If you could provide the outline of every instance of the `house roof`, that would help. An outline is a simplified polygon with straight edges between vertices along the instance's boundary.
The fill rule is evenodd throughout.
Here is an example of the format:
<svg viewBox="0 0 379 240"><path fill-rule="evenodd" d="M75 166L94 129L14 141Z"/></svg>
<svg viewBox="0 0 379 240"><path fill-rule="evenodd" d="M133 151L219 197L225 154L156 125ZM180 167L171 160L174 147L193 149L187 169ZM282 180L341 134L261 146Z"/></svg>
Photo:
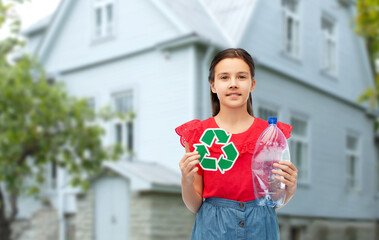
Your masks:
<svg viewBox="0 0 379 240"><path fill-rule="evenodd" d="M198 0L174 0L150 0L165 16L169 16L171 20L182 32L182 34L190 36L189 33L193 32L217 46L230 47L235 47L239 42L241 38L256 4L256 0L232 0L226 1ZM52 16L48 16L23 32L25 34L30 34L42 29L49 28L45 33L41 43L37 50L37 53L42 61L55 38L57 31L64 21L70 10L76 1L70 0L62 0L59 6Z"/></svg>
<svg viewBox="0 0 379 240"><path fill-rule="evenodd" d="M197 0L187 1L189 0L174 0L176 1L168 0L159 0L163 2L173 13L178 18L188 27L191 32L195 32L200 36L222 46L226 46L231 45L231 41L228 37L217 24L201 2Z"/></svg>
<svg viewBox="0 0 379 240"><path fill-rule="evenodd" d="M252 16L258 0L234 0L230 1L208 0L197 0L203 3L204 9L208 9L209 13L220 26L220 28L230 40L233 46L236 46L240 43L241 39L246 31L249 21Z"/></svg>
<svg viewBox="0 0 379 240"><path fill-rule="evenodd" d="M138 160L128 161L122 161L112 162L109 161L104 163L104 167L126 178L131 180L131 189L139 191L162 191L177 192L181 192L181 176L177 173L158 163L152 162L136 161Z"/></svg>
<svg viewBox="0 0 379 240"><path fill-rule="evenodd" d="M53 14L50 14L46 16L34 23L30 26L24 30L21 31L21 34L25 36L29 36L33 34L34 33L44 30L49 24L53 16Z"/></svg>

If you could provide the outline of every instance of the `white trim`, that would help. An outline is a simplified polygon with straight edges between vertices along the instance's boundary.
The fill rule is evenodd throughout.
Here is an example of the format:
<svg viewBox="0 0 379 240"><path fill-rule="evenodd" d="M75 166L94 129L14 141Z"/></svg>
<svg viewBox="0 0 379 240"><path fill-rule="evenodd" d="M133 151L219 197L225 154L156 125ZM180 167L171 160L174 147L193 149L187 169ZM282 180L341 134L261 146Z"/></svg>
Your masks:
<svg viewBox="0 0 379 240"><path fill-rule="evenodd" d="M305 122L306 126L305 132L306 130L305 136L297 136L292 129L291 137L288 141L299 141L302 143L306 144L307 149L306 156L306 160L302 159L299 160L303 162L303 168L297 170L300 171L306 169L307 174L306 178L300 179L298 179L298 183L301 184L309 185L311 181L311 145L310 138L311 140L310 133L310 122L309 117L303 114L298 114L293 111L290 112L289 124L295 127L292 123L292 119L296 119Z"/></svg>
<svg viewBox="0 0 379 240"><path fill-rule="evenodd" d="M303 12L302 9L302 0L297 0L298 7L298 12L294 13L289 10L283 6L282 1L280 3L281 10L282 30L282 37L281 52L295 59L295 60L299 60L301 61L303 53L302 34L303 30L302 17ZM293 33L293 40L292 38L293 43L292 48L293 48L292 52L288 52L287 49L288 42L287 39L287 20L288 18L292 18L294 22L294 25L298 24L297 30L299 34L295 35ZM292 27L292 33L296 31L294 31Z"/></svg>
<svg viewBox="0 0 379 240"><path fill-rule="evenodd" d="M212 117L212 112L210 96L210 84L208 80L208 76L209 72L208 70L210 63L212 55L214 52L216 48L213 46L208 46L204 56L201 62L202 72L202 78L205 81L201 81L201 90L202 98L201 96L202 102L202 109L201 118L204 119L209 118L207 117Z"/></svg>
<svg viewBox="0 0 379 240"><path fill-rule="evenodd" d="M43 63L48 52L50 44L51 44L54 39L58 34L57 33L59 30L65 18L69 11L76 2L77 1L69 0L63 0L59 5L50 22L47 27L47 31L45 35L44 35L37 48L36 47L35 55L39 57L41 63Z"/></svg>
<svg viewBox="0 0 379 240"><path fill-rule="evenodd" d="M234 42L232 38L230 36L220 24L219 22L211 10L207 6L203 1L204 0L198 0L211 19L212 19L214 23L217 27L222 35L224 36L227 41L228 44L232 47L236 47L237 43L238 42Z"/></svg>
<svg viewBox="0 0 379 240"><path fill-rule="evenodd" d="M320 70L325 74L329 75L334 79L338 79L339 67L339 34L338 23L334 17L328 13L324 11L322 11L320 20L321 42L321 48L320 46L321 51L320 66ZM329 52L325 52L327 47L326 45L327 41L332 41L333 44L334 42L334 51L331 53L335 55L334 56L326 61L325 60L325 54L329 55ZM328 33L326 29L325 31L322 26L323 21L327 21L328 22L332 25L332 29L333 33L331 34ZM328 69L330 65L330 60L334 61L335 66L335 70L333 71L328 70Z"/></svg>
<svg viewBox="0 0 379 240"><path fill-rule="evenodd" d="M188 66L189 66L188 70L189 72L188 76L189 92L188 91L189 97L188 101L189 107L189 114L188 118L190 119L199 118L196 115L197 108L196 103L196 98L198 93L196 92L197 68L196 64L197 64L196 51L196 47L192 44L190 48L188 48L189 50L189 62Z"/></svg>
<svg viewBox="0 0 379 240"><path fill-rule="evenodd" d="M239 36L236 36L236 45L240 45L244 35L248 28L248 24L249 25L251 21L253 16L254 16L254 13L257 8L257 2L261 0L255 0L254 2L253 0L252 6L251 6L246 18L244 22L243 20L243 26L241 27L241 31L239 32Z"/></svg>
<svg viewBox="0 0 379 240"><path fill-rule="evenodd" d="M132 107L136 115L134 120L133 121L133 138L132 143L135 156L133 158L138 158L138 155L139 149L136 148L140 146L137 144L139 141L139 119L138 121L139 115L139 107L138 109L139 103L139 84L137 83L129 83L127 84L121 84L117 86L110 89L109 90L109 96L111 108L114 109L114 96L120 94L126 93L126 92L130 91L132 92L133 100L133 105ZM116 119L109 122L107 128L110 132L106 134L109 141L108 143L112 145L115 141L114 128L114 124L118 122L120 122L121 121ZM123 155L122 158L124 157Z"/></svg>
<svg viewBox="0 0 379 240"><path fill-rule="evenodd" d="M116 118L118 119L113 119L111 122L111 135L114 143L117 143L116 139L117 137L116 125L122 126L121 127L121 139L119 143L124 147L127 147L130 143L134 147L133 142L129 143L127 138L129 133L127 128L126 127L127 121L123 120ZM118 93L112 93L111 95L112 109L114 109L114 111L118 112L116 108L116 103L115 101L117 97L121 96L122 98L126 96L129 97L129 95L132 99L132 104L134 105L133 101L134 97L133 90L131 89L124 89L126 90ZM129 156L126 152L122 158L122 159L129 158ZM134 129L134 125L131 133L134 133ZM134 110L132 105L130 110ZM132 142L134 138L134 134L133 135Z"/></svg>
<svg viewBox="0 0 379 240"><path fill-rule="evenodd" d="M187 34L187 33L191 32L191 28L190 30L187 25L183 23L182 19L177 17L176 15L172 13L172 11L168 8L167 8L165 4L161 3L161 1L159 0L150 0L150 2L154 4L155 7L163 13L163 14L170 22L171 23L176 26L179 31L183 34Z"/></svg>
<svg viewBox="0 0 379 240"><path fill-rule="evenodd" d="M90 25L90 42L93 43L103 42L105 40L113 39L116 35L118 13L117 12L118 7L116 1L117 0L91 0L91 6L89 7L90 11L90 19L89 17L90 22L89 27ZM100 36L95 33L97 27L96 24L96 13L97 9L101 9L101 17ZM110 22L107 21L108 16L107 15L107 8L108 4L112 6L112 21ZM111 25L111 31L107 33L107 28Z"/></svg>
<svg viewBox="0 0 379 240"><path fill-rule="evenodd" d="M255 112L255 113L257 117L262 119L261 117L262 116L258 116L259 110L259 108L265 108L268 110L277 112L277 117L278 121L282 121L280 120L283 114L282 113L281 107L278 104L270 102L266 100L260 99L258 98L255 102L257 107L256 108L257 112ZM267 121L269 119L264 119L263 120Z"/></svg>
<svg viewBox="0 0 379 240"><path fill-rule="evenodd" d="M345 166L345 174L348 174L347 171L348 167L347 156L355 156L356 162L356 166L355 172L356 176L355 181L356 185L353 189L348 185L349 183L347 182L348 176L346 175L345 179L346 189L349 193L361 193L362 191L362 175L363 177L362 170L362 148L361 144L362 140L360 134L356 131L348 129L347 129L345 134L344 145L345 152L344 156ZM357 149L355 150L348 149L347 144L346 146L348 136L355 138L356 138L357 142Z"/></svg>

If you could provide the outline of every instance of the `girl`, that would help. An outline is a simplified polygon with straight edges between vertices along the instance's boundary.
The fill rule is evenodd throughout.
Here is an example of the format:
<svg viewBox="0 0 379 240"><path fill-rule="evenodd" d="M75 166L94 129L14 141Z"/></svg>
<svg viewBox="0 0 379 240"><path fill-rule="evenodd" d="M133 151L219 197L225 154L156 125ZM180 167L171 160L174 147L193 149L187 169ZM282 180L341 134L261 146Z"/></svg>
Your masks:
<svg viewBox="0 0 379 240"><path fill-rule="evenodd" d="M251 92L254 90L256 82L254 78L255 70L254 62L249 53L239 48L235 49L231 48L218 53L212 61L209 72L209 80L211 92L212 117L202 121L195 119L183 124L175 129L176 133L180 136L181 143L187 150L179 164L182 175L182 198L188 209L197 214L192 233L192 240L226 239L235 240L240 239L279 240L279 228L275 209L267 206L260 206L254 196L251 165L251 161L257 139L267 126L268 122L253 116L253 112ZM200 154L195 149L194 144L199 143L203 133L208 128L221 128L231 135L229 142L233 142L239 154L232 167L223 173L219 169L215 171L203 170L199 163ZM286 198L284 204L288 203L296 191L297 169L291 162L281 161L274 166L283 171L272 171L278 175L282 175L284 179L278 176L275 177L286 185ZM211 156L217 159L223 154L222 145L214 142L208 150L207 157ZM288 139L293 126L278 121L277 125Z"/></svg>

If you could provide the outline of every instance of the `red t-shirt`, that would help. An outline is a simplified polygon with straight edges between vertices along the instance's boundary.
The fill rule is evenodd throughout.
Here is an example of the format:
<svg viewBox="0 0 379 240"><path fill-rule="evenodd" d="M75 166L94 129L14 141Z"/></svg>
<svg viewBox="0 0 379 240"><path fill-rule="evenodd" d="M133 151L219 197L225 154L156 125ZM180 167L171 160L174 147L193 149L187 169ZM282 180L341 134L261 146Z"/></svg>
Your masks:
<svg viewBox="0 0 379 240"><path fill-rule="evenodd" d="M197 166L199 168L198 173L203 176L203 198L213 197L217 197L229 199L237 201L247 201L254 200L253 182L252 178L251 161L256 143L260 135L268 126L268 122L256 117L252 125L244 132L237 134L233 134L228 142L233 142L239 153L238 157L235 161L233 167L222 174L219 170L215 171L203 170L199 163ZM180 141L183 147L185 147L185 142L189 142L189 148L192 153L195 149L193 144L200 143L200 139L205 129L210 128L220 128L217 124L213 117L203 120L195 119L181 125L175 129L176 133L180 136ZM224 145L212 143L214 144L207 150L210 152L210 156L218 159L223 152L221 148ZM283 133L288 140L293 126L278 121L277 126Z"/></svg>

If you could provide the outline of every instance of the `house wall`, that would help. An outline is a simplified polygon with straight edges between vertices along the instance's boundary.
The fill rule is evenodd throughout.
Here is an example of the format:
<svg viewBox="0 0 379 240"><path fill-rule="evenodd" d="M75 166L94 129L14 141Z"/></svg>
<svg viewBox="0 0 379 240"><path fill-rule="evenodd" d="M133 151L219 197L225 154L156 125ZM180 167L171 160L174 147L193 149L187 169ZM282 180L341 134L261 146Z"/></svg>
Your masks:
<svg viewBox="0 0 379 240"><path fill-rule="evenodd" d="M278 210L278 213L289 214L295 216L306 216L340 218L351 218L375 221L377 207L379 203L375 197L376 189L376 182L371 180L376 178L377 172L374 139L373 120L360 109L321 92L298 83L292 79L259 65L256 71L256 85L253 95L253 106L256 113L259 105L270 104L276 106L279 110L280 121L288 123L291 116L303 116L308 119L309 129L309 169L310 179L309 183L303 184L298 183L296 194L284 208ZM357 192L347 192L346 169L346 134L351 131L357 133L360 139L359 162L358 166L359 172L360 186Z"/></svg>
<svg viewBox="0 0 379 240"><path fill-rule="evenodd" d="M131 227L132 231L131 235L131 239L150 240L171 240L190 239L193 225L196 215L189 211L185 205L181 197L181 194L173 194L153 192L147 192L145 193L136 193L132 194L131 203Z"/></svg>
<svg viewBox="0 0 379 240"><path fill-rule="evenodd" d="M344 219L330 219L320 218L298 217L290 216L286 215L282 215L278 217L278 221L280 226L280 240L287 240L294 239L291 236L291 229L294 228L300 229L299 232L301 240L307 240L322 239L321 234L322 230L327 232L327 239L333 240L336 239L350 239L347 237L353 237L348 235L348 228L356 230L357 238L355 239L364 240L377 240L379 236L376 233L376 226L375 222L369 221L360 221Z"/></svg>
<svg viewBox="0 0 379 240"><path fill-rule="evenodd" d="M159 50L154 50L142 53L116 61L76 71L68 72L61 76L60 80L66 84L69 93L79 98L84 97L94 98L97 111L104 106L113 104L112 94L118 93L129 90L133 90L133 103L136 113L134 129L134 151L138 160L148 162L158 162L176 172L180 173L178 154L184 153L179 143L179 139L175 132L174 127L189 119L188 107L192 104L189 100L196 90L191 90L191 66L195 61L192 57L193 50L186 45L169 52L169 59L165 58L165 54ZM115 144L114 126L111 121L106 123L99 121L107 132L103 140L105 145Z"/></svg>
<svg viewBox="0 0 379 240"><path fill-rule="evenodd" d="M77 210L74 221L75 225L75 233L69 233L76 236L73 240L95 240L94 233L94 223L95 219L94 208L94 193L92 188L85 193L77 196Z"/></svg>
<svg viewBox="0 0 379 240"><path fill-rule="evenodd" d="M192 231L192 227L196 216L186 208L180 194L172 194L149 192L143 193L133 192L130 196L130 229L131 231L129 239L148 240L172 240L189 239ZM94 240L94 191L89 191L78 198L78 210L75 219L75 240Z"/></svg>
<svg viewBox="0 0 379 240"><path fill-rule="evenodd" d="M324 0L322 1L300 1L300 58L296 59L284 53L282 46L282 16L281 1L258 1L256 10L247 26L247 30L241 43L242 47L252 54L253 58L282 72L300 80L313 85L354 102L362 91L367 87L374 84L370 71L366 50L362 39L355 34L350 24L353 19L349 9L340 5L337 1L332 1ZM321 71L322 43L321 18L323 14L330 16L336 20L337 61L338 71L335 77L326 74Z"/></svg>
<svg viewBox="0 0 379 240"><path fill-rule="evenodd" d="M33 214L30 219L19 219L12 224L12 238L15 240L47 240L58 239L59 229L59 220L57 210L51 206L47 205L39 209L35 212Z"/></svg>
<svg viewBox="0 0 379 240"><path fill-rule="evenodd" d="M115 33L107 39L99 41L93 40L93 0L87 1L71 1L70 9L65 19L48 50L44 62L45 68L52 72L57 72L79 66L87 63L94 62L137 50L138 49L143 49L177 36L179 32L173 23L164 15L149 1L125 0L116 0L114 8L115 23Z"/></svg>

